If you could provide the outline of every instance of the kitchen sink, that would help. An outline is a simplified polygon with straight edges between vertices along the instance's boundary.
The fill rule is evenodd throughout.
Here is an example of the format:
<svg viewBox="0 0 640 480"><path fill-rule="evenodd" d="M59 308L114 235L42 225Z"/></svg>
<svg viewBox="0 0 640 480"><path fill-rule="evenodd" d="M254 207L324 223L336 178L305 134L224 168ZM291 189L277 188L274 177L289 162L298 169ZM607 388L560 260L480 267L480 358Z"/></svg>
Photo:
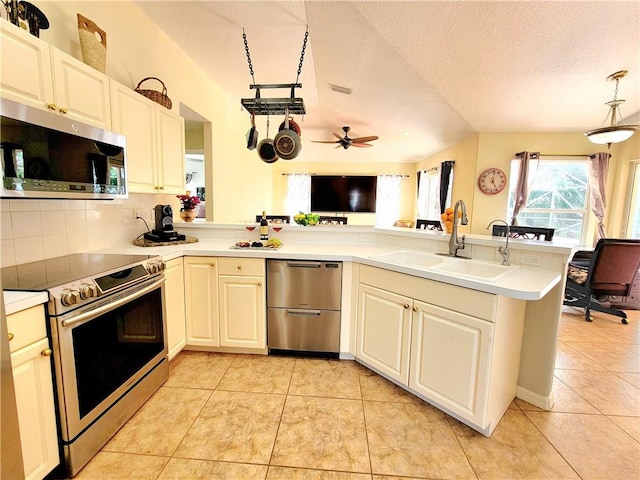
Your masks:
<svg viewBox="0 0 640 480"><path fill-rule="evenodd" d="M517 266L504 266L499 264L470 260L455 260L445 264L434 266L434 270L442 271L456 275L464 276L490 282L495 281L518 268Z"/></svg>
<svg viewBox="0 0 640 480"><path fill-rule="evenodd" d="M394 263L403 264L427 268L442 264L448 259L436 256L432 254L403 250L399 250L371 256L374 259Z"/></svg>

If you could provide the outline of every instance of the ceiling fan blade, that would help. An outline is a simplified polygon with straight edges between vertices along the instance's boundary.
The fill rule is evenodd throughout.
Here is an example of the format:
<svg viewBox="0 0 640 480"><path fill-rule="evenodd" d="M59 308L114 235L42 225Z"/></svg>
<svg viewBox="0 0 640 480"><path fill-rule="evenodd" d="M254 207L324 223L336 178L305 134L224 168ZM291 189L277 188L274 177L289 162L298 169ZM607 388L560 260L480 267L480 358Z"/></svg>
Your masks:
<svg viewBox="0 0 640 480"><path fill-rule="evenodd" d="M380 137L376 136L369 136L365 137L352 138L353 143L362 143L370 141L376 140Z"/></svg>
<svg viewBox="0 0 640 480"><path fill-rule="evenodd" d="M342 140L343 138L343 137L336 133L333 133L333 134L338 140Z"/></svg>
<svg viewBox="0 0 640 480"><path fill-rule="evenodd" d="M373 147L373 145L372 144L364 143L354 143L350 146L361 148L366 148Z"/></svg>
<svg viewBox="0 0 640 480"><path fill-rule="evenodd" d="M340 143L337 141L310 141L313 143L332 143L330 144Z"/></svg>

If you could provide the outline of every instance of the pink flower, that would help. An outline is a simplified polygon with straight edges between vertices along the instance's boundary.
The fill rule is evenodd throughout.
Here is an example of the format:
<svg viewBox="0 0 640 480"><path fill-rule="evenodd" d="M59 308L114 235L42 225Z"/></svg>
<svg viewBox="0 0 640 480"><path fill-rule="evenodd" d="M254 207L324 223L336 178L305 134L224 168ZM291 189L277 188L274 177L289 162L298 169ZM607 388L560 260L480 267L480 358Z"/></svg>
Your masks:
<svg viewBox="0 0 640 480"><path fill-rule="evenodd" d="M196 208L196 207L200 202L200 198L196 196L182 195L176 195L176 197L180 199L183 211L184 210L192 210Z"/></svg>

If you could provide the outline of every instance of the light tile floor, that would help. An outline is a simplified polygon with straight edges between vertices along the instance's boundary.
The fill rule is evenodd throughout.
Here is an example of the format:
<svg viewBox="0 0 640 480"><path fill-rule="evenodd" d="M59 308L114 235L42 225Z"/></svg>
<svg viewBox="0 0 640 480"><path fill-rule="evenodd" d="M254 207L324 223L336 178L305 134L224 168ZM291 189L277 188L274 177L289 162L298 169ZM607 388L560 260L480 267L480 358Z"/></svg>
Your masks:
<svg viewBox="0 0 640 480"><path fill-rule="evenodd" d="M76 479L232 479L244 480L321 479L335 480L452 479L640 479L640 312L629 312L630 325L622 325L616 317L595 313L593 323L585 322L577 309L565 309L561 323L554 385L555 405L549 413L516 398L489 439L354 362L194 352L183 352L170 363L170 379L103 448L79 474Z"/></svg>

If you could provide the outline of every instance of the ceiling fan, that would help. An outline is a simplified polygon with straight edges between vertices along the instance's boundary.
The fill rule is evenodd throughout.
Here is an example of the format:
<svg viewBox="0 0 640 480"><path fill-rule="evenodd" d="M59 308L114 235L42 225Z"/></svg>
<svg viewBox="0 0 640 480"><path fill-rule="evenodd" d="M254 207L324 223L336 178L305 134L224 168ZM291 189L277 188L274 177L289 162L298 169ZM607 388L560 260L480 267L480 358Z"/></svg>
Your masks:
<svg viewBox="0 0 640 480"><path fill-rule="evenodd" d="M332 134L339 140L333 141L311 141L317 143L337 143L336 148L343 147L341 148L347 149L352 146L356 147L365 148L374 146L365 142L376 140L380 137L376 136L371 136L351 138L347 135L350 130L350 126L343 126L342 128L345 133L343 137L336 133Z"/></svg>

